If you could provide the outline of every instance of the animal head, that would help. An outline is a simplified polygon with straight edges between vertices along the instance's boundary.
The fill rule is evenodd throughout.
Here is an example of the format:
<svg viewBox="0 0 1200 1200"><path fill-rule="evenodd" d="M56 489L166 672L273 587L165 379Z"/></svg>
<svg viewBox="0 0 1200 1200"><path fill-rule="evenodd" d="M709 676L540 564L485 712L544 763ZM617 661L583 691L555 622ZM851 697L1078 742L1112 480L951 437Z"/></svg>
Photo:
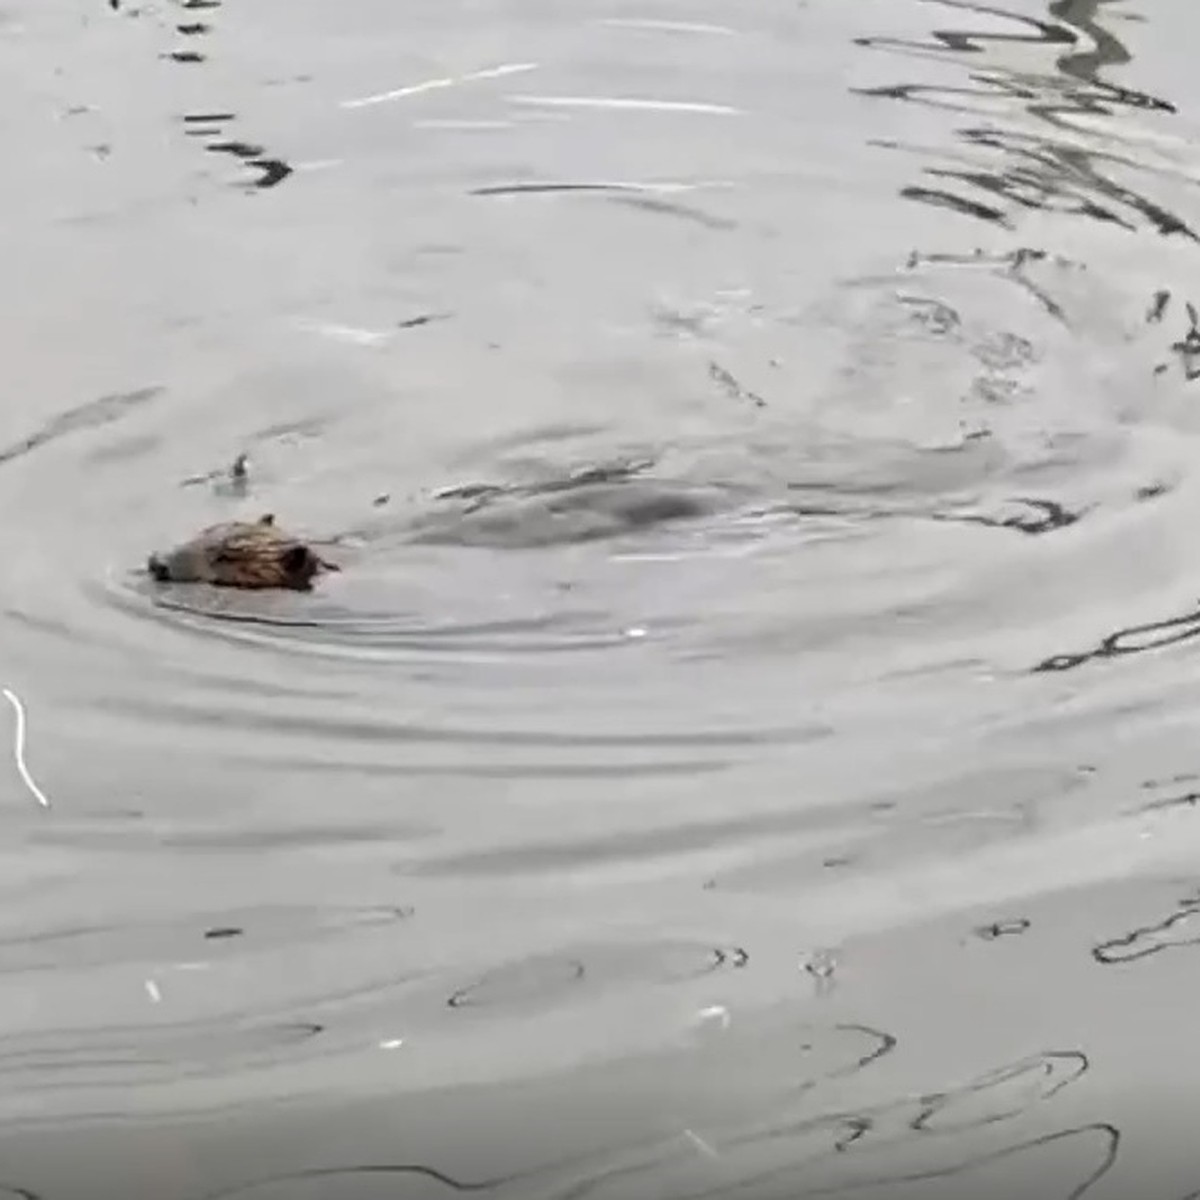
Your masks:
<svg viewBox="0 0 1200 1200"><path fill-rule="evenodd" d="M147 562L147 571L158 582L204 582L220 586L254 589L281 588L307 591L314 576L324 571L338 571L338 566L321 558L305 543L281 531L275 526L273 514L265 514L255 522L233 522L210 527L195 538L164 555L152 555Z"/></svg>

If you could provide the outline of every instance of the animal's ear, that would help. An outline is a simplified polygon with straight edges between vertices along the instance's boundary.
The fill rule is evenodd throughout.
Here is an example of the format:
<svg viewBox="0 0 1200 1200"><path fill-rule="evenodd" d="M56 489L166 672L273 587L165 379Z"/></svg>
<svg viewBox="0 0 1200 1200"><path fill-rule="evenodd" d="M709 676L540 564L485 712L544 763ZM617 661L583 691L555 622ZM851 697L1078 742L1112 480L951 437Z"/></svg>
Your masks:
<svg viewBox="0 0 1200 1200"><path fill-rule="evenodd" d="M304 545L296 545L288 548L283 554L281 561L286 571L290 574L297 575L302 574L308 569L310 554L309 548Z"/></svg>
<svg viewBox="0 0 1200 1200"><path fill-rule="evenodd" d="M267 526L272 526L275 521L275 513L266 513L261 516L258 523Z"/></svg>

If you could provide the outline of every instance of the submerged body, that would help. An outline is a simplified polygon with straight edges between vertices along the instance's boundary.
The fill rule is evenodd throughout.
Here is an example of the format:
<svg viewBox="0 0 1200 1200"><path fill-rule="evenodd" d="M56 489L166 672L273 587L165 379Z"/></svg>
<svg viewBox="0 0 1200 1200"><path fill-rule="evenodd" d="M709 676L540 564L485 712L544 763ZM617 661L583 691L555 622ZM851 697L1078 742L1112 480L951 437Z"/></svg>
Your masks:
<svg viewBox="0 0 1200 1200"><path fill-rule="evenodd" d="M195 582L245 589L278 589L309 590L314 577L322 572L339 570L338 566L321 558L308 544L276 527L273 514L266 514L255 522L229 522L209 527L189 541L164 554L152 554L146 564L150 575L158 582Z"/></svg>
<svg viewBox="0 0 1200 1200"><path fill-rule="evenodd" d="M628 483L585 484L550 492L498 492L495 497L471 498L469 504L430 511L417 519L412 532L413 540L423 543L502 547L516 549L570 544L624 536L676 521L699 518L709 513L715 505L712 496L650 481L636 481Z"/></svg>
<svg viewBox="0 0 1200 1200"><path fill-rule="evenodd" d="M433 496L440 503L406 523L405 542L517 549L556 546L629 535L664 524L703 517L730 502L727 487L705 487L639 477L651 464L649 460L591 465L565 476L505 485L474 484L444 489ZM310 590L315 575L341 569L318 555L309 543L279 529L270 513L253 522L229 522L209 527L190 540L165 553L151 555L146 568L157 582L202 583L232 588ZM232 475L245 468L239 458ZM358 531L348 536L369 536L369 531Z"/></svg>
<svg viewBox="0 0 1200 1200"><path fill-rule="evenodd" d="M649 458L592 464L565 475L509 485L473 484L445 489L435 494L440 506L417 517L411 533L416 542L522 548L571 544L633 534L665 524L707 516L729 501L723 488L655 478L644 473L655 464Z"/></svg>

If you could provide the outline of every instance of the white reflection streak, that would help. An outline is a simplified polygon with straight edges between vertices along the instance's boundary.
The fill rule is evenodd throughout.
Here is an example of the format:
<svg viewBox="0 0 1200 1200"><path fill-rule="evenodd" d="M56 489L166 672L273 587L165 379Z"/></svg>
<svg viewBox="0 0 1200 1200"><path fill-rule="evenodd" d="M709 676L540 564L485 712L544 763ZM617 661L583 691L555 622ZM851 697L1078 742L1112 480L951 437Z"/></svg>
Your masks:
<svg viewBox="0 0 1200 1200"><path fill-rule="evenodd" d="M727 1030L731 1023L731 1016L728 1009L723 1005L713 1005L700 1009L696 1016L701 1022L718 1021L722 1030Z"/></svg>
<svg viewBox="0 0 1200 1200"><path fill-rule="evenodd" d="M27 787L41 806L46 809L50 809L50 802L34 781L26 765L24 753L26 733L26 717L24 707L19 697L10 689L6 687L2 689L4 695L12 705L15 712L14 757L18 772Z"/></svg>
<svg viewBox="0 0 1200 1200"><path fill-rule="evenodd" d="M719 1156L712 1146L710 1145L692 1130L686 1127L682 1132L684 1137L688 1139L696 1149L707 1156L713 1158L718 1158Z"/></svg>
<svg viewBox="0 0 1200 1200"><path fill-rule="evenodd" d="M721 25L642 18L610 18L599 21L601 25L620 28L640 29L654 31L719 35L732 35L736 32L733 28Z"/></svg>
<svg viewBox="0 0 1200 1200"><path fill-rule="evenodd" d="M414 128L427 129L442 129L452 131L487 131L512 128L512 121L480 120L432 119L413 121Z"/></svg>
<svg viewBox="0 0 1200 1200"><path fill-rule="evenodd" d="M745 111L735 107L704 102L664 101L640 98L569 96L544 96L525 94L518 94L505 97L510 103L523 105L559 108L602 108L618 110L644 110L668 112L683 112L707 115L740 115Z"/></svg>
<svg viewBox="0 0 1200 1200"><path fill-rule="evenodd" d="M461 76L439 78L377 94L342 101L339 106L346 109L361 108L431 91L460 85L469 82L496 78L536 70L538 63L512 63L473 72Z"/></svg>
<svg viewBox="0 0 1200 1200"><path fill-rule="evenodd" d="M298 161L292 164L294 171L316 171L327 170L341 165L345 160L338 158Z"/></svg>
<svg viewBox="0 0 1200 1200"><path fill-rule="evenodd" d="M330 322L303 320L297 322L300 328L337 340L361 346L371 346L380 345L392 339L394 335L393 330L376 330L339 324Z"/></svg>

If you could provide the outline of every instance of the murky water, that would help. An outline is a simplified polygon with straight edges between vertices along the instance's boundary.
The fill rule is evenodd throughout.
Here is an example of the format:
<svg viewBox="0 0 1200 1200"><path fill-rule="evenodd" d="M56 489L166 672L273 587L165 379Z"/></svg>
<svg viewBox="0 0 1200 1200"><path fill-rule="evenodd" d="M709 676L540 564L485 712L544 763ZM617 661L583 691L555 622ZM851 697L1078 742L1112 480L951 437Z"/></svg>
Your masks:
<svg viewBox="0 0 1200 1200"><path fill-rule="evenodd" d="M1200 168L1193 8L1179 0L907 0L626 3L8 0L0 6L5 171L0 336L8 371L0 424L0 818L6 831L0 940L0 1194L58 1200L141 1194L162 1200L429 1197L461 1192L534 1200L862 1195L1188 1198L1200 1188L1190 1144L1187 1034L1200 962L1197 508L1200 504ZM144 559L212 522L267 513L328 549L343 568L307 594L248 595L150 583Z"/></svg>

